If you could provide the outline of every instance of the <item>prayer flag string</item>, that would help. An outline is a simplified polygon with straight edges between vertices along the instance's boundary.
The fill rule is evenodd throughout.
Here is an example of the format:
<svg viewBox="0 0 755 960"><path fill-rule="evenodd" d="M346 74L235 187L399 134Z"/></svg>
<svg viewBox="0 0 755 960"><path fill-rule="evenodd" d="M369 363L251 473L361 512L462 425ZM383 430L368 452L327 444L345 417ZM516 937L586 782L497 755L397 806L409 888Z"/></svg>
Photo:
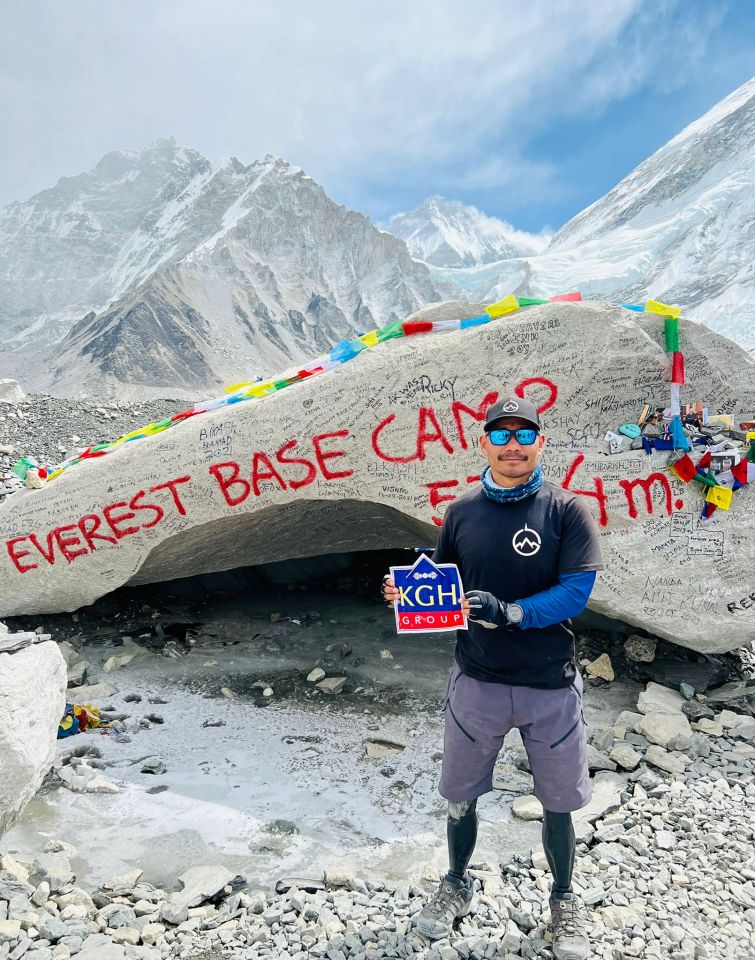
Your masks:
<svg viewBox="0 0 755 960"><path fill-rule="evenodd" d="M474 328L529 307L550 303L583 301L579 291L546 298L521 297L511 294L485 308L485 314L457 320L432 321L421 318L390 323L382 327L339 342L325 355L299 366L293 367L270 379L240 382L225 388L223 396L199 402L180 413L132 431L110 442L95 444L47 471L48 481L56 478L69 468L86 461L104 456L121 445L156 435L190 418L237 403L262 399L296 383L325 373L352 360L365 350L394 339ZM753 479L749 467L755 474L755 440L753 440L746 468L737 470L730 488L719 483L710 471L710 454L706 454L696 466L687 452L690 448L680 418L680 387L685 384L684 358L679 349L679 326L680 308L649 299L645 304L620 304L627 310L657 315L663 318L665 349L670 358L671 402L672 417L668 439L660 444L667 449L682 450L686 453L669 468L683 482L699 481L707 492L704 510L729 509L732 492ZM23 458L19 463L27 464L32 458Z"/></svg>

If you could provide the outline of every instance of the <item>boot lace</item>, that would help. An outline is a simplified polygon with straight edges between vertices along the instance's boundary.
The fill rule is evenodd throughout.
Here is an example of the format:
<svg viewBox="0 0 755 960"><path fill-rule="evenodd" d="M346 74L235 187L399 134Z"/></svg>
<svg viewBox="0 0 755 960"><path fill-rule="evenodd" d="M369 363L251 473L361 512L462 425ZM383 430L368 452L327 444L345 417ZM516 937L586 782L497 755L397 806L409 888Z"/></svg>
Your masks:
<svg viewBox="0 0 755 960"><path fill-rule="evenodd" d="M446 879L442 883L431 904L432 908L440 913L444 913L450 906L455 896L459 893L459 889Z"/></svg>
<svg viewBox="0 0 755 960"><path fill-rule="evenodd" d="M576 936L580 934L579 925L579 907L575 900L554 901L556 925L556 931L559 935L568 936Z"/></svg>

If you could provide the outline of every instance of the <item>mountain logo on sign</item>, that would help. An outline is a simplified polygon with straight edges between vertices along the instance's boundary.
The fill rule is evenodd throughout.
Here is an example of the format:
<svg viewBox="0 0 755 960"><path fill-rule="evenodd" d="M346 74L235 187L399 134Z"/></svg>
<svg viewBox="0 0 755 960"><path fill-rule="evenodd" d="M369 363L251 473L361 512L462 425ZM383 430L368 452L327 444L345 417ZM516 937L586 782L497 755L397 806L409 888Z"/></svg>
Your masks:
<svg viewBox="0 0 755 960"><path fill-rule="evenodd" d="M429 579L446 578L446 574L426 555L422 554L417 560L411 569L408 578L416 580Z"/></svg>
<svg viewBox="0 0 755 960"><path fill-rule="evenodd" d="M512 538L512 544L515 551L522 556L527 557L533 556L538 552L541 546L541 538L538 532L531 529L526 525L517 531Z"/></svg>

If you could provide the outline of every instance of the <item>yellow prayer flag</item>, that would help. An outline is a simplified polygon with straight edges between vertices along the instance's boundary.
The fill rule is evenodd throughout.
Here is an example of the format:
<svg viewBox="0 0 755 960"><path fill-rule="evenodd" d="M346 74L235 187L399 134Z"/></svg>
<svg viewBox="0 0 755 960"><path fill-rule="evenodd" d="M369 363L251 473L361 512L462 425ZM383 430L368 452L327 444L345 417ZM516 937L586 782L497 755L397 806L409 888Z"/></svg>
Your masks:
<svg viewBox="0 0 755 960"><path fill-rule="evenodd" d="M250 386L252 382L241 382L234 385L228 386L223 388L225 393L233 393L241 388Z"/></svg>
<svg viewBox="0 0 755 960"><path fill-rule="evenodd" d="M746 439L747 441L751 441L755 440L755 431L748 431L746 434Z"/></svg>
<svg viewBox="0 0 755 960"><path fill-rule="evenodd" d="M357 339L368 347L375 346L378 342L378 332L376 329L362 335Z"/></svg>
<svg viewBox="0 0 755 960"><path fill-rule="evenodd" d="M273 381L270 380L265 382L253 384L249 389L248 394L253 397L261 397L266 395L269 393L274 391L274 386Z"/></svg>
<svg viewBox="0 0 755 960"><path fill-rule="evenodd" d="M679 318L681 314L681 308L669 305L653 300L648 300L645 306L645 312L675 319Z"/></svg>
<svg viewBox="0 0 755 960"><path fill-rule="evenodd" d="M486 312L492 319L497 318L516 311L519 309L519 303L515 295L511 294L501 300L485 308Z"/></svg>
<svg viewBox="0 0 755 960"><path fill-rule="evenodd" d="M143 427L132 431L124 435L115 442L117 444L124 442L132 438L145 433L147 431L147 427Z"/></svg>
<svg viewBox="0 0 755 960"><path fill-rule="evenodd" d="M732 489L718 485L707 489L706 500L721 509L728 510L731 504L733 493Z"/></svg>

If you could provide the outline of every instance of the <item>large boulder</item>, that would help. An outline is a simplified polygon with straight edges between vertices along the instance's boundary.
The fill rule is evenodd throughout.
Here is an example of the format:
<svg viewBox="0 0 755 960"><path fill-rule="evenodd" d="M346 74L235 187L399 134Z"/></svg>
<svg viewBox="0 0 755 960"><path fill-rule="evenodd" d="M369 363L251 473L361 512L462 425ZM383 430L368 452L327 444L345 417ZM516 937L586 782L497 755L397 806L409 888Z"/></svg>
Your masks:
<svg viewBox="0 0 755 960"><path fill-rule="evenodd" d="M610 453L604 434L637 419L644 402L664 405L669 397L669 362L664 349L663 318L600 304L556 304L534 307L482 326L384 342L330 372L304 380L269 396L204 413L153 437L121 445L105 456L71 467L41 490L18 491L0 507L0 615L73 610L124 584L136 585L259 563L340 551L426 546L435 540L447 503L474 486L484 464L477 446L485 408L499 395L516 389L541 405L548 440L543 463L547 479L583 495L599 526L605 563L589 607L691 648L711 652L732 649L752 637L753 489L736 492L730 511L718 510L713 524L700 525L701 488L682 484L666 470L668 454L631 449L629 438L619 453ZM755 366L741 348L700 325L680 322L688 384L682 396L743 420L755 410ZM482 314L482 304L445 304L422 312L433 320Z"/></svg>
<svg viewBox="0 0 755 960"><path fill-rule="evenodd" d="M19 404L24 400L25 396L17 381L10 379L0 379L0 402L15 405Z"/></svg>
<svg viewBox="0 0 755 960"><path fill-rule="evenodd" d="M59 723L64 712L67 677L65 662L56 644L48 641L31 646L17 652L0 654L0 834L9 827L14 818L36 792L53 764Z"/></svg>

